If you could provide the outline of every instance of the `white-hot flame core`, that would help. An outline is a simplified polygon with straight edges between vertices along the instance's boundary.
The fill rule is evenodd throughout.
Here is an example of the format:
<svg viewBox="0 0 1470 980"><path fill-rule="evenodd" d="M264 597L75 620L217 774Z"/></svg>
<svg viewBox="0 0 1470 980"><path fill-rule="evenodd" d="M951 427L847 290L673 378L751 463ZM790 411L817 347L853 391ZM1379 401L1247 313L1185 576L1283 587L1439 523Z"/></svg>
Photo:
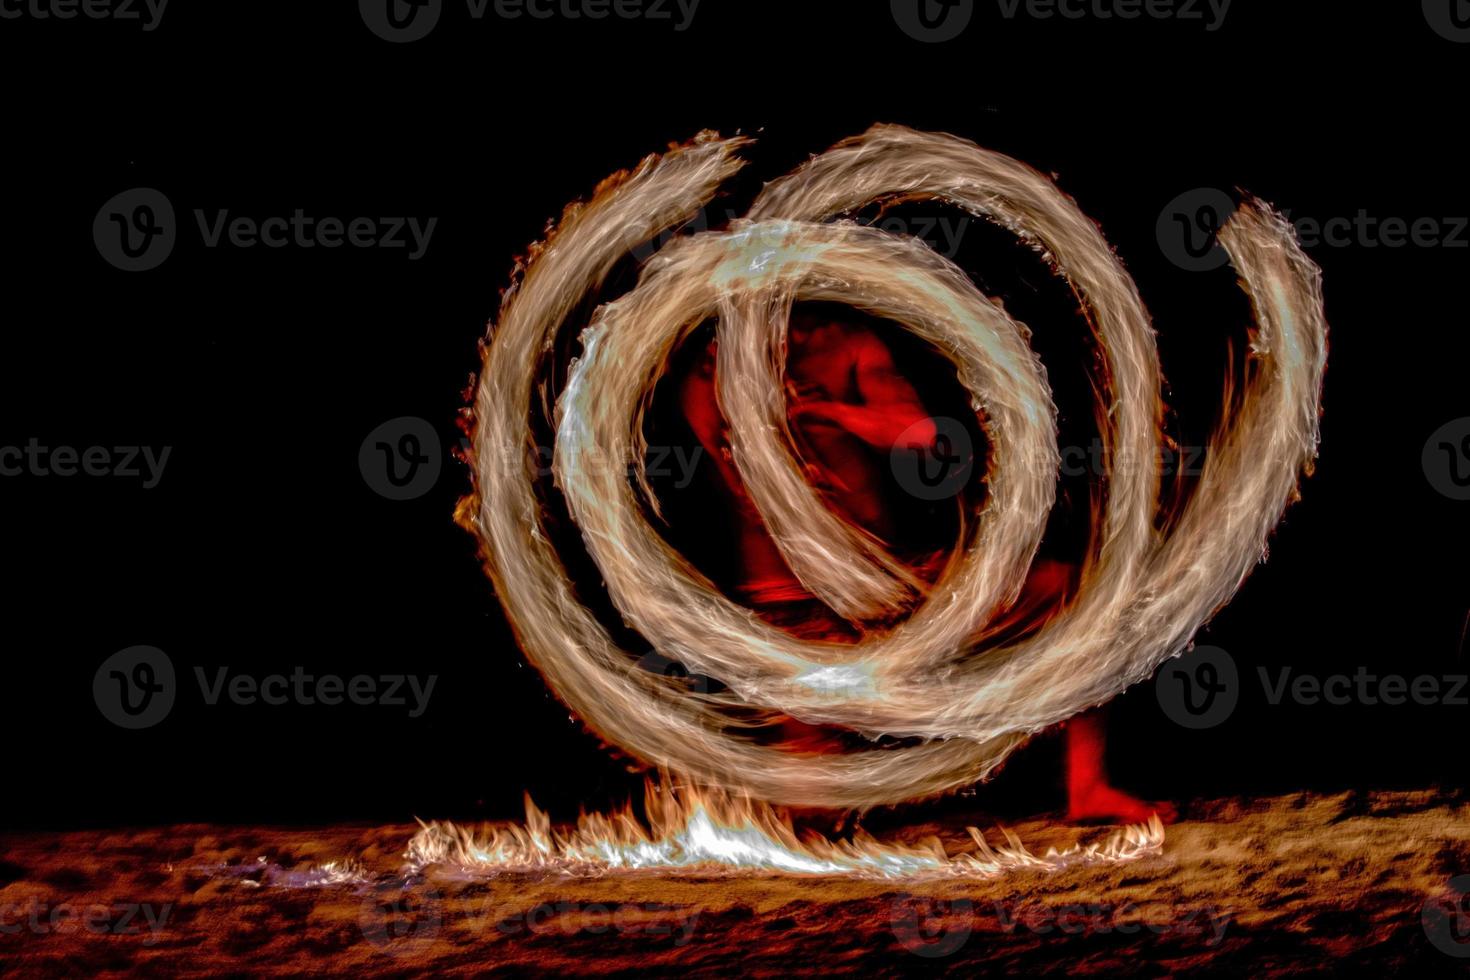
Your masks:
<svg viewBox="0 0 1470 980"><path fill-rule="evenodd" d="M534 251L491 333L475 406L476 529L495 585L525 651L563 700L602 736L651 764L760 799L803 806L862 807L940 794L980 780L1027 736L1114 696L1180 652L1248 574L1315 455L1327 333L1317 268L1299 250L1288 224L1260 202L1246 201L1218 236L1254 306L1253 361L1228 421L1213 438L1189 504L1159 533L1161 372L1152 328L1135 286L1093 222L1043 174L958 138L884 125L836 147L764 189L745 222L675 241L655 254L633 292L598 309L556 408L555 476L618 610L663 655L726 685L720 694L695 694L642 668L581 603L543 527L530 438L534 384L557 330L628 249L688 220L741 165L735 154L747 141L703 137L607 182ZM832 513L805 479L786 429L782 369L787 314L796 300L838 301L902 323L953 360L994 445L986 502L936 583L926 591L878 542ZM1007 227L1040 251L1078 295L1104 357L1097 421L1114 466L1077 598L1031 636L1001 646L986 642L986 625L1014 599L1038 546L1054 498L1058 456L1053 399L1025 329L975 288L962 271L917 241L834 220L878 200L938 198ZM870 629L856 645L796 639L721 594L648 524L628 472L646 495L642 415L671 350L709 315L718 315L718 386L737 468L773 539L802 583L844 617L871 625L911 611L896 627ZM826 755L792 753L745 738L731 713L759 709L866 734L912 736L920 742Z"/></svg>
<svg viewBox="0 0 1470 980"><path fill-rule="evenodd" d="M476 831L445 823L424 824L409 844L405 860L412 874L432 865L471 874L558 872L583 876L638 870L688 870L700 873L766 872L802 875L908 879L947 877L995 877L1015 869L1054 870L1080 863L1122 863L1159 853L1165 835L1159 819L1115 830L1103 841L1035 855L1010 831L1001 830L1006 843L993 848L975 827L966 828L976 849L950 855L936 837L911 845L881 842L860 830L847 840L834 841L814 834L799 836L790 821L769 806L716 791L672 790L650 781L646 794L646 821L638 819L629 807L612 815L582 814L575 827L555 829L546 815L527 798L525 824L491 824Z"/></svg>

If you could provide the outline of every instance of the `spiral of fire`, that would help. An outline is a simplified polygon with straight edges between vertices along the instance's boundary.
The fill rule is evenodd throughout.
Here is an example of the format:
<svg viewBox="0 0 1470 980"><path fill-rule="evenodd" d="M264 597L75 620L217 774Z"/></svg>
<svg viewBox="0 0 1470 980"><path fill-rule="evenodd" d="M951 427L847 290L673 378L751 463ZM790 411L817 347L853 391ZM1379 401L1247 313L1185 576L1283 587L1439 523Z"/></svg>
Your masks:
<svg viewBox="0 0 1470 980"><path fill-rule="evenodd" d="M530 253L490 332L474 407L472 523L494 584L524 651L562 700L602 737L650 764L773 803L854 808L940 794L981 780L1027 736L1116 695L1180 652L1248 574L1315 456L1327 334L1317 269L1299 249L1288 224L1261 202L1246 200L1217 235L1252 303L1251 368L1226 401L1232 416L1217 428L1189 502L1159 530L1162 379L1152 327L1136 287L1096 226L1051 180L1020 162L955 137L884 125L838 145L763 189L746 217L725 229L674 238L648 261L632 291L596 310L555 407L554 477L617 610L661 655L722 683L718 692L698 691L644 667L583 604L548 534L531 431L540 376L558 331L633 246L688 223L738 169L744 140L704 136L606 181ZM904 325L953 361L991 444L986 497L935 583L917 594L913 578L877 541L834 514L807 481L787 430L782 355L793 302L836 301ZM1112 466L1077 597L1038 630L1015 641L988 643L986 627L1015 600L1039 546L1060 468L1054 400L1025 328L976 288L962 270L918 241L838 219L878 201L937 199L999 224L1036 249L1079 298L1103 358L1096 417ZM907 614L851 644L798 639L723 595L666 542L649 520L643 420L653 389L677 343L708 318L716 317L718 393L737 470L779 550L807 590L856 623ZM871 744L839 755L800 755L750 739L734 719L756 710L866 734Z"/></svg>

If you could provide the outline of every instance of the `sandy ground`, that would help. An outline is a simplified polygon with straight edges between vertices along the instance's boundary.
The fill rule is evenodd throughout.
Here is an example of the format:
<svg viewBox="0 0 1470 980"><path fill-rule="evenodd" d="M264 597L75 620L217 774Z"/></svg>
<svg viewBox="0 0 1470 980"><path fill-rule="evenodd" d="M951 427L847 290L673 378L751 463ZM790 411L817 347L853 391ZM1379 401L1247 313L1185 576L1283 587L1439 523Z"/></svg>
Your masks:
<svg viewBox="0 0 1470 980"><path fill-rule="evenodd" d="M636 872L584 880L551 875L474 878L437 868L408 882L397 872L412 827L296 829L191 827L0 836L0 964L27 975L90 975L139 971L161 976L194 976L229 972L355 975L572 973L782 976L844 971L888 977L927 972L1152 976L1181 974L1272 975L1347 969L1420 976L1470 973L1470 880L1451 882L1470 873L1470 807L1461 796L1422 791L1195 802L1171 828L1161 855L1126 864L1011 873L1000 879L917 882ZM1010 825L1035 853L1106 833L1038 819ZM967 849L961 821L953 828L929 824L905 829L905 840L936 833L955 851Z"/></svg>

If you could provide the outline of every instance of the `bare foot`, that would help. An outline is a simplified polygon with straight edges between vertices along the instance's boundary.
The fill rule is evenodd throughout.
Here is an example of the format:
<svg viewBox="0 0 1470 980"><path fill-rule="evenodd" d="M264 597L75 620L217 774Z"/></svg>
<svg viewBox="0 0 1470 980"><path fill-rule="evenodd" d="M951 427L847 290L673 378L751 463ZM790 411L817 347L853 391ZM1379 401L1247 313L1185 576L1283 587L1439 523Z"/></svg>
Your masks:
<svg viewBox="0 0 1470 980"><path fill-rule="evenodd" d="M1142 800L1102 783L1094 783L1085 788L1074 788L1069 792L1068 819L1074 821L1104 820L1109 822L1130 823L1146 823L1152 815L1157 814L1164 823L1172 823L1177 817L1177 809L1167 801L1148 801Z"/></svg>
<svg viewBox="0 0 1470 980"><path fill-rule="evenodd" d="M1129 823L1143 823L1156 813L1164 823L1171 823L1177 816L1177 809L1167 802L1144 801L1115 788L1109 782L1104 762L1105 736L1104 709L1094 709L1067 721L1067 776L1068 818L1075 821L1094 820Z"/></svg>

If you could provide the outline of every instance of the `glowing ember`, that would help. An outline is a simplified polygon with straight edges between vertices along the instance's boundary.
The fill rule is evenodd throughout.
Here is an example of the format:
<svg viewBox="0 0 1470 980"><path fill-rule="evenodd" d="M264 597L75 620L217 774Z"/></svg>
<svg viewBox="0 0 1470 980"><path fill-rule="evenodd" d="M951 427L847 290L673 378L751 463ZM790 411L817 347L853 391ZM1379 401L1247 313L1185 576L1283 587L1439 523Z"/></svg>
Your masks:
<svg viewBox="0 0 1470 980"><path fill-rule="evenodd" d="M1006 843L993 849L975 827L967 828L976 850L949 856L937 837L912 845L880 842L859 829L850 839L835 841L813 834L799 835L790 820L768 805L716 791L707 792L648 781L645 792L645 821L635 816L631 804L612 815L582 814L574 828L556 829L528 797L525 825L493 824L476 831L438 822L423 825L410 843L405 859L413 873L431 865L447 866L471 875L554 871L583 876L648 869L714 872L772 872L802 875L871 877L875 878L992 877L1017 868L1053 870L1079 863L1123 862L1158 853L1165 835L1159 819L1117 830L1103 842L1033 855L1010 831L1001 831Z"/></svg>
<svg viewBox="0 0 1470 980"><path fill-rule="evenodd" d="M1266 541L1314 457L1327 335L1316 268L1299 250L1288 224L1262 203L1247 200L1218 235L1255 307L1251 371L1224 399L1232 414L1211 442L1203 474L1180 510L1160 515L1161 372L1152 329L1136 288L1094 223L1046 177L1016 161L953 137L878 126L765 187L744 222L675 240L653 256L634 291L597 311L555 410L557 482L618 610L661 655L721 683L717 692L694 691L641 667L580 601L544 526L531 439L536 379L559 328L629 249L689 220L741 166L735 155L747 141L706 136L607 181L531 254L490 335L475 405L474 463L478 497L460 515L479 534L487 567L524 650L560 697L604 738L655 766L759 799L808 806L859 807L937 795L981 780L1024 739L1145 679L1184 648L1263 556ZM833 513L806 479L787 430L782 354L793 301L836 301L904 325L953 361L993 445L985 500L934 586L926 591L880 543ZM1036 632L1005 643L987 642L987 628L1013 604L1039 545L1057 485L1056 407L1025 330L952 264L916 241L838 220L875 202L937 198L1009 228L1040 252L1076 293L1103 353L1096 418L1111 460L1078 596ZM665 541L644 515L655 503L644 473L643 411L674 347L707 317L718 316L717 380L736 466L780 552L806 589L865 631L855 645L798 639L724 596ZM606 854L573 834L566 857L621 863L704 860L717 850L752 847L774 864L787 860L779 834L759 846L733 829L707 834L691 810L683 831L646 848L635 834ZM845 754L794 753L749 737L749 718L780 716L848 730L871 741ZM518 854L563 854L551 837L501 838ZM801 860L858 861L837 850Z"/></svg>

